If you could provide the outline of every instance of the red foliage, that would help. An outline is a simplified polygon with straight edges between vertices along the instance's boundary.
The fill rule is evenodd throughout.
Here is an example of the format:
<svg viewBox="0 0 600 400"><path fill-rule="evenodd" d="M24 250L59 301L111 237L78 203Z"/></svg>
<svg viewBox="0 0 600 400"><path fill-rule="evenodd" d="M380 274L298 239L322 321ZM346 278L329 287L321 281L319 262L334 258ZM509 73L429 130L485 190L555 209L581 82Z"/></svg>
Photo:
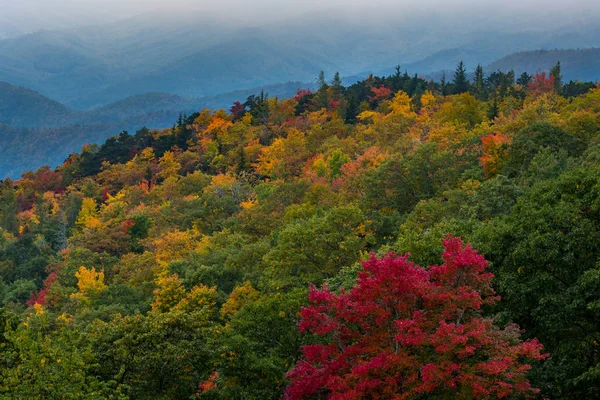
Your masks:
<svg viewBox="0 0 600 400"><path fill-rule="evenodd" d="M339 189L343 189L349 196L358 198L364 195L364 175L370 170L377 168L386 159L387 155L383 154L379 148L375 147L370 147L363 154L355 160L344 164L341 168L341 176L333 181L334 187Z"/></svg>
<svg viewBox="0 0 600 400"><path fill-rule="evenodd" d="M104 203L109 199L110 195L109 189L106 186L105 188L104 186L103 191L100 197L100 201L103 203Z"/></svg>
<svg viewBox="0 0 600 400"><path fill-rule="evenodd" d="M494 326L491 320L482 317L481 306L495 304L499 299L490 285L493 274L486 272L487 262L481 255L457 238L450 237L445 241L444 264L425 268L408 261L408 257L391 253L378 260L374 255L364 263L356 285L350 292L333 293L325 286L321 291L312 286L309 296L310 306L303 309L300 329L326 338L326 344L314 344L303 347L304 357L288 375L291 384L286 391L286 399L300 399L313 396L332 399L383 398L410 399L422 396L457 396L469 394L469 398L502 398L512 395L532 396L539 391L531 387L525 375L531 367L521 359L540 360L547 356L541 354L542 345L536 340L520 342L518 329L513 324L502 330Z"/></svg>
<svg viewBox="0 0 600 400"><path fill-rule="evenodd" d="M294 100L299 101L304 97L312 95L312 91L309 89L298 89L298 90L294 98Z"/></svg>
<svg viewBox="0 0 600 400"><path fill-rule="evenodd" d="M238 119L242 118L245 114L246 113L246 109L243 104L238 101L235 101L230 109L230 113L234 116L234 119Z"/></svg>
<svg viewBox="0 0 600 400"><path fill-rule="evenodd" d="M554 91L554 77L549 75L547 76L546 72L542 72L535 75L532 81L529 83L528 88L529 93L534 95L538 95L546 93L550 93Z"/></svg>
<svg viewBox="0 0 600 400"><path fill-rule="evenodd" d="M51 170L49 166L44 166L33 172L28 172L21 175L24 180L29 180L33 183L33 187L35 191L41 193L49 191L58 192L64 190L64 186L62 184L62 175L58 172Z"/></svg>
<svg viewBox="0 0 600 400"><path fill-rule="evenodd" d="M378 103L389 98L392 94L392 90L390 88L383 86L379 86L381 87L372 87L371 90L372 96L369 97L370 102L374 103Z"/></svg>
<svg viewBox="0 0 600 400"><path fill-rule="evenodd" d="M129 233L131 229L135 224L132 219L130 219L123 221L121 224L121 230L124 234L128 234Z"/></svg>
<svg viewBox="0 0 600 400"><path fill-rule="evenodd" d="M341 103L341 101L331 99L329 103L329 109L332 110L337 110Z"/></svg>
<svg viewBox="0 0 600 400"><path fill-rule="evenodd" d="M199 388L197 392L198 395L215 389L217 388L217 383L216 383L219 377L219 373L216 371L211 374L211 375L208 379L200 383Z"/></svg>
<svg viewBox="0 0 600 400"><path fill-rule="evenodd" d="M52 272L45 280L43 284L43 288L39 292L35 293L35 292L31 293L30 299L25 303L30 307L36 304L45 305L47 296L49 292L50 287L58 280L56 272Z"/></svg>

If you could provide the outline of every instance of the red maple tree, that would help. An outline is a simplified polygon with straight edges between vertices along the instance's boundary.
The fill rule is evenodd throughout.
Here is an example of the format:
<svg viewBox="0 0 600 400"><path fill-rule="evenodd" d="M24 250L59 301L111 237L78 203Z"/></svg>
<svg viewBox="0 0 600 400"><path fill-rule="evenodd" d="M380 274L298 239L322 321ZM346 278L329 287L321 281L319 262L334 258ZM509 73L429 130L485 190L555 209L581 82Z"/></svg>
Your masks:
<svg viewBox="0 0 600 400"><path fill-rule="evenodd" d="M545 93L550 93L554 91L555 82L555 78L551 75L547 75L546 72L542 72L535 75L532 80L527 87L530 94L537 96L541 95Z"/></svg>
<svg viewBox="0 0 600 400"><path fill-rule="evenodd" d="M369 100L373 103L378 103L391 97L392 91L391 89L385 86L380 86L378 87L372 87L371 90L372 96L369 96Z"/></svg>
<svg viewBox="0 0 600 400"><path fill-rule="evenodd" d="M298 90L294 98L294 100L299 101L305 97L308 96L312 95L312 91L309 89L298 89Z"/></svg>
<svg viewBox="0 0 600 400"><path fill-rule="evenodd" d="M490 285L493 274L486 272L487 260L458 238L448 237L444 243L443 264L424 268L409 261L407 257L391 253L379 259L374 256L364 262L355 287L348 292L334 293L326 286L321 290L311 286L309 297L311 305L302 310L301 331L324 337L320 342L302 347L304 357L287 376L292 381L286 391L286 399L300 399L310 397L334 399L411 399L426 395L442 398L504 398L512 395L531 396L538 392L528 381L526 374L531 367L525 360L540 360L547 356L541 353L542 345L536 340L521 342L519 329L513 324L501 329L482 316L482 306L495 304L499 299Z"/></svg>
<svg viewBox="0 0 600 400"><path fill-rule="evenodd" d="M36 304L44 305L46 304L50 289L53 284L58 281L58 277L56 272L53 272L44 280L42 289L38 292L31 292L30 299L25 302L30 307Z"/></svg>

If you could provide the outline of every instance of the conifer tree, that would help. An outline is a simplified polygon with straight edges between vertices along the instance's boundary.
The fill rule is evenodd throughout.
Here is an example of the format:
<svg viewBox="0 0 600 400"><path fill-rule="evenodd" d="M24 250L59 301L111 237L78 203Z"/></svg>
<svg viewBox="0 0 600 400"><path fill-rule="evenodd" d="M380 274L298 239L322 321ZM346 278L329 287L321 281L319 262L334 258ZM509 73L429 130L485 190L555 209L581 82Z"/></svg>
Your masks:
<svg viewBox="0 0 600 400"><path fill-rule="evenodd" d="M532 80L532 76L526 72L523 72L517 80L517 84L524 87L527 87Z"/></svg>
<svg viewBox="0 0 600 400"><path fill-rule="evenodd" d="M484 78L484 74L483 67L479 64L478 64L474 74L473 83L473 92L476 97L480 100L484 100L487 96Z"/></svg>
<svg viewBox="0 0 600 400"><path fill-rule="evenodd" d="M550 73L550 77L553 78L554 90L558 93L560 93L562 89L562 80L561 69L561 65L560 61L556 61L558 62L551 68Z"/></svg>
<svg viewBox="0 0 600 400"><path fill-rule="evenodd" d="M441 94L444 96L448 94L447 91L447 86L446 75L445 71L442 75L440 82L441 90Z"/></svg>
<svg viewBox="0 0 600 400"><path fill-rule="evenodd" d="M454 76L453 85L454 83L454 94L460 94L466 92L469 88L469 83L467 77L467 73L463 61L460 61L455 71Z"/></svg>

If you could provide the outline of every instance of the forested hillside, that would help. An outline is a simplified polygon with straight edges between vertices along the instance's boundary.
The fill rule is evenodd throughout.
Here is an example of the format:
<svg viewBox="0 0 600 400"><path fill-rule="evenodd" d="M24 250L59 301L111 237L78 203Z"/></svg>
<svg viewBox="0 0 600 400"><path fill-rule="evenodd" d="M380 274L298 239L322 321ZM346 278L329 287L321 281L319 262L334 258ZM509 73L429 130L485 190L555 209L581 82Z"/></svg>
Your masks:
<svg viewBox="0 0 600 400"><path fill-rule="evenodd" d="M330 82L320 75L316 91L300 90L294 98L281 99L262 93L236 103L228 110L201 110L177 121L171 129L123 133L99 145L88 145L54 170L46 167L0 183L0 398L142 399L287 399L320 398L342 399L600 398L600 304L600 89L592 83L562 82L560 65L535 76L496 72L486 76L480 67L470 82L461 62L451 82L434 83L400 72L385 78L373 77L344 88L337 74Z"/></svg>
<svg viewBox="0 0 600 400"><path fill-rule="evenodd" d="M225 16L221 6L208 8L202 3L179 0L166 4L164 10L153 10L152 5L137 0L122 1L106 0L132 8L127 18L122 12L109 13L110 7L81 7L73 14L74 10L59 10L46 0L6 3L0 18L0 80L31 89L75 109L89 109L148 92L164 92L186 97L204 97L232 91L290 81L311 81L320 69L332 74L338 70L342 76L356 75L365 71L374 73L401 63L414 73L425 74L452 69L461 58L470 66L478 62L485 65L509 54L532 49L567 49L600 47L600 31L597 23L600 13L597 6L585 7L558 2L542 7L527 3L519 12L498 0L494 5L471 7L465 5L437 4L429 13L420 1L412 1L413 5L397 9L387 4L376 7L366 3L357 8L326 2L318 10L310 6L321 2L299 2L293 12L285 12L284 18L272 19L275 7L245 2ZM79 14L88 8L94 11L84 18ZM131 7L132 2L138 1L146 7ZM53 0L69 4L69 0ZM104 23L103 13L109 14ZM249 21L251 14L257 21Z"/></svg>
<svg viewBox="0 0 600 400"><path fill-rule="evenodd" d="M495 71L499 70L505 72L512 70L517 74L525 72L532 74L548 70L555 64L557 60L561 60L563 78L569 80L596 81L600 80L600 48L588 48L590 49L548 50L542 50L521 52L509 55L498 60L487 66L486 70L491 71Z"/></svg>
<svg viewBox="0 0 600 400"><path fill-rule="evenodd" d="M293 95L299 87L309 87L313 88L314 84L303 84L299 82L289 82L257 88L241 90L203 98L185 98L164 93L147 93L130 97L120 101L86 111L73 110L57 102L28 89L0 82L0 173L0 177L17 177L27 170L44 165L56 166L62 163L70 154L88 143L101 143L109 137L123 130L134 132L143 127L163 128L172 126L178 116L192 113L203 107L218 109L240 98L245 98L264 89L273 94L286 97Z"/></svg>
<svg viewBox="0 0 600 400"><path fill-rule="evenodd" d="M68 125L74 120L80 117L79 113L59 103L26 88L14 86L4 82L0 82L0 123L18 128L22 127L37 128L41 128L58 127Z"/></svg>

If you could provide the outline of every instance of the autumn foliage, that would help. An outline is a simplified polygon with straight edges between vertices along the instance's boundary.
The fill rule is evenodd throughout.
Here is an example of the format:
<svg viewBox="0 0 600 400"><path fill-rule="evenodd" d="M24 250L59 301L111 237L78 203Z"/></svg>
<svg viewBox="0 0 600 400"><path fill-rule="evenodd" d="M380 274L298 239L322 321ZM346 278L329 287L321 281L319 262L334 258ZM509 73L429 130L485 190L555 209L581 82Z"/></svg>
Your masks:
<svg viewBox="0 0 600 400"><path fill-rule="evenodd" d="M554 89L555 82L555 78L551 75L547 75L546 72L542 72L535 75L532 81L528 86L529 93L535 96L540 95L546 93L551 93Z"/></svg>
<svg viewBox="0 0 600 400"><path fill-rule="evenodd" d="M493 176L497 174L501 171L505 161L510 140L506 135L500 134L490 134L482 137L482 146L483 154L480 158L482 166L487 176Z"/></svg>
<svg viewBox="0 0 600 400"><path fill-rule="evenodd" d="M448 237L444 243L443 264L424 268L409 261L407 257L390 253L380 259L374 256L364 262L356 286L348 292L334 293L326 285L322 290L312 287L309 296L310 306L302 310L301 330L323 337L324 341L303 347L304 357L288 375L291 383L286 392L287 399L300 399L312 396L334 399L413 399L423 395L434 396L429 398L505 398L511 395L532 396L539 392L528 381L526 373L532 367L523 360L540 360L546 357L538 340L520 342L518 328L511 324L502 330L482 315L482 307L494 304L499 300L490 284L493 275L486 271L487 261L473 249L457 238Z"/></svg>

